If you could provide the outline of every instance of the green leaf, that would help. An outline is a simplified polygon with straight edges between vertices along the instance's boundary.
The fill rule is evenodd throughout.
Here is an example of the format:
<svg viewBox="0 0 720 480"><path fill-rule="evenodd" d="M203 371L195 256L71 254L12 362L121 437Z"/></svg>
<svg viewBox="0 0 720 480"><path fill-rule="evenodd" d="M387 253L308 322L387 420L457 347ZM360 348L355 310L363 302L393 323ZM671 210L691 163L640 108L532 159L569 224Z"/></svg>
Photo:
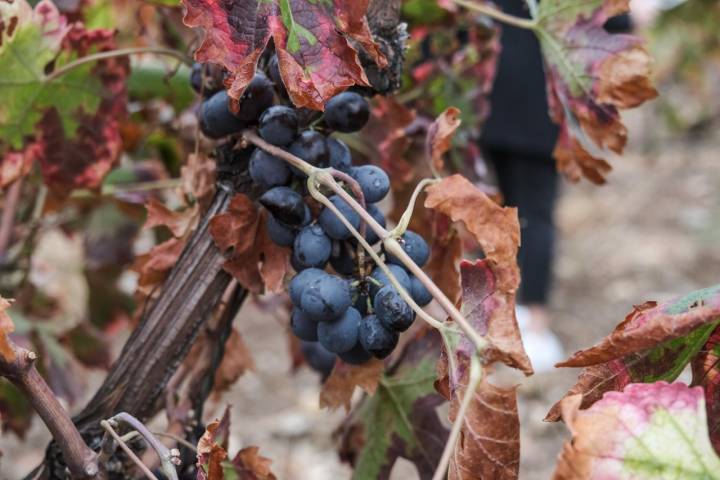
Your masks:
<svg viewBox="0 0 720 480"><path fill-rule="evenodd" d="M61 51L62 41L69 29L66 20L49 0L43 0L32 10L25 0L18 0L12 3L0 2L0 23L7 25L17 22L16 28L3 38L0 44L0 69L3 73L0 83L0 97L3 101L0 105L0 138L14 149L21 149L25 138L33 134L38 123L49 108L54 108L58 111L66 135L72 136L79 124L74 115L80 111L92 115L100 104L102 88L100 80L91 75L93 64L87 64L73 70L51 82L45 72L47 65L56 58L54 65L56 69L77 58L76 54Z"/></svg>

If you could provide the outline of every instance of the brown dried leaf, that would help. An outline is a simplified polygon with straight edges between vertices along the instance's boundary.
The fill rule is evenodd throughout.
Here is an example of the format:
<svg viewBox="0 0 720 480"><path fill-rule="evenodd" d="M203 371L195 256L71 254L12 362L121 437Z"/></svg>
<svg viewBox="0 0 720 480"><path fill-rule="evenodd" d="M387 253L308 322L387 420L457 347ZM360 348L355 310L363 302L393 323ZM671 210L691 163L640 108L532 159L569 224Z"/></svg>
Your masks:
<svg viewBox="0 0 720 480"><path fill-rule="evenodd" d="M375 393L381 375L384 369L384 363L380 360L376 359L372 359L368 362L361 365L351 365L338 360L331 374L324 384L320 394L320 404L321 408L328 408L332 410L344 406L346 411L350 411L351 400L355 387L358 386L371 395Z"/></svg>
<svg viewBox="0 0 720 480"><path fill-rule="evenodd" d="M516 259L519 242L519 226L516 209L499 206L485 194L460 175L453 175L428 188L425 206L450 217L454 221L461 221L482 247L486 258L474 265L468 262L461 264L463 279L463 310L470 323L483 335L487 335L493 346L482 353L487 362L499 360L528 374L532 374L532 368L522 346L515 316L515 296L520 277ZM465 342L459 347L467 353L474 349Z"/></svg>
<svg viewBox="0 0 720 480"><path fill-rule="evenodd" d="M448 471L448 480L490 479L497 480L518 478L520 450L520 428L517 409L516 388L504 389L494 386L484 379L478 387L466 412L455 450L451 458ZM460 404L459 400L466 391L467 383L461 382L460 387L456 393L458 400L451 403L450 420L454 421Z"/></svg>
<svg viewBox="0 0 720 480"><path fill-rule="evenodd" d="M196 218L197 207L190 208L182 212L171 211L156 198L151 198L145 206L147 210L147 218L143 228L152 228L158 226L164 226L168 228L176 238L182 237L191 229Z"/></svg>
<svg viewBox="0 0 720 480"><path fill-rule="evenodd" d="M186 243L180 239L172 238L152 248L148 253L138 256L131 267L132 270L140 274L138 281L138 292L143 295L148 295L153 291L155 287L161 284L180 256Z"/></svg>
<svg viewBox="0 0 720 480"><path fill-rule="evenodd" d="M250 446L240 450L231 462L235 467L240 479L245 480L275 480L276 476L271 471L270 466L272 462L270 459L263 457L258 454L259 450L258 446Z"/></svg>
<svg viewBox="0 0 720 480"><path fill-rule="evenodd" d="M428 237L432 239L430 260L424 268L433 281L454 304L460 300L461 290L460 271L459 267L463 252L462 239L456 229L452 228L450 218L437 212L433 219L433 233Z"/></svg>
<svg viewBox="0 0 720 480"><path fill-rule="evenodd" d="M437 117L428 128L425 145L428 157L436 171L441 172L444 168L444 164L443 155L450 149L455 130L461 125L460 110L451 106Z"/></svg>
<svg viewBox="0 0 720 480"><path fill-rule="evenodd" d="M202 206L206 206L215 191L216 165L214 161L206 156L201 154L190 154L185 164L181 168L182 189L186 195L192 195L198 202Z"/></svg>
<svg viewBox="0 0 720 480"><path fill-rule="evenodd" d="M197 446L197 480L222 480L224 476L222 463L227 457L227 448L230 418L229 408L226 408L221 420L217 419L207 425L206 430L200 439Z"/></svg>
<svg viewBox="0 0 720 480"><path fill-rule="evenodd" d="M258 211L252 200L244 194L237 194L231 200L227 212L216 215L210 220L209 231L219 249L223 251L233 248L235 256L244 253L253 245L257 235Z"/></svg>
<svg viewBox="0 0 720 480"><path fill-rule="evenodd" d="M0 296L0 355L5 362L13 362L16 357L15 351L12 346L8 335L14 331L14 325L12 321L5 311L10 307L11 303L10 301Z"/></svg>
<svg viewBox="0 0 720 480"><path fill-rule="evenodd" d="M225 344L225 353L221 362L215 374L214 385L214 393L218 394L226 390L231 386L248 370L255 370L255 365L252 356L245 343L241 334L234 328Z"/></svg>

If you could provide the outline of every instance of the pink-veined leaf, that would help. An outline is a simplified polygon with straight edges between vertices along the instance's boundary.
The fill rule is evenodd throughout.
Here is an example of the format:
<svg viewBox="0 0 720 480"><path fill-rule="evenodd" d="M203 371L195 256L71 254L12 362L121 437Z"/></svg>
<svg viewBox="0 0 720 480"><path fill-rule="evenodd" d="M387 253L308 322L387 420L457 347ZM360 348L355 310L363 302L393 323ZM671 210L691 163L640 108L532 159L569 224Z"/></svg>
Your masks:
<svg viewBox="0 0 720 480"><path fill-rule="evenodd" d="M295 106L323 110L325 104L331 97L352 85L369 85L355 49L348 40L356 42L382 67L387 61L372 39L365 16L368 0L349 1L345 0L324 1L302 0L254 0L221 2L217 0L183 0L186 10L184 21L187 26L202 28L205 33L202 43L194 55L198 61L221 64L230 72L229 95L238 100L255 73L258 60L272 38L277 53L281 77Z"/></svg>
<svg viewBox="0 0 720 480"><path fill-rule="evenodd" d="M573 437L564 445L554 476L556 480L605 479L626 480L635 479L720 478L720 460L713 450L708 437L706 416L702 388L689 388L681 383L658 382L653 384L630 384L621 392L609 392L589 409L580 411L581 395L567 397L562 404L562 417Z"/></svg>

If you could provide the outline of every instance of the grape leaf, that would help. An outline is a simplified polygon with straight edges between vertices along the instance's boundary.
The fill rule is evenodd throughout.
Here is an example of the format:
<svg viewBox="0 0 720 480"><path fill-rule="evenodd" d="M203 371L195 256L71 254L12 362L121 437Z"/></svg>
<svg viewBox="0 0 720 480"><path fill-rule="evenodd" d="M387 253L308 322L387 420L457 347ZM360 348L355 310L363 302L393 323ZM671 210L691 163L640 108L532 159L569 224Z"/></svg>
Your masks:
<svg viewBox="0 0 720 480"><path fill-rule="evenodd" d="M421 479L430 479L438 463L449 433L438 418L437 407L445 401L435 390L433 385L436 377L435 366L440 345L440 336L435 330L426 327L419 331L405 346L400 356L382 377L373 396L366 396L340 427L341 439L340 455L342 459L350 462L354 468L353 479L388 479L397 458L402 457L414 463Z"/></svg>
<svg viewBox="0 0 720 480"><path fill-rule="evenodd" d="M0 96L5 99L0 107L0 151L29 149L33 152L22 154L24 158L38 161L46 182L56 194L63 196L76 187L96 188L120 154L122 144L118 128L120 120L124 117L126 100L125 81L129 71L128 58L112 58L80 65L56 76L52 74L71 62L94 52L115 49L114 32L109 30L86 30L79 23L69 27L52 2L43 0L33 10L25 0L0 4L0 24L11 25L0 41L0 69L4 74L0 87Z"/></svg>
<svg viewBox="0 0 720 480"><path fill-rule="evenodd" d="M627 133L619 114L620 109L634 108L658 95L650 80L650 59L639 38L631 35L607 33L602 26L608 18L628 11L628 0L543 0L538 6L533 29L539 40L545 61L549 104L553 120L561 126L554 153L559 170L575 181L583 176L595 183L604 183L604 176L612 169L607 160L612 152L621 154L627 139Z"/></svg>
<svg viewBox="0 0 720 480"><path fill-rule="evenodd" d="M351 85L368 85L368 80L360 64L356 50L350 44L348 39L355 40L382 68L387 62L372 39L365 16L368 0L347 1L283 0L250 0L242 2L220 2L216 0L182 0L186 10L183 22L190 27L201 27L205 33L202 43L195 53L195 58L200 62L210 62L222 65L231 73L226 82L229 86L229 96L238 100L255 73L258 60L272 37L278 58L280 73L291 99L296 106L322 110L326 101Z"/></svg>
<svg viewBox="0 0 720 480"><path fill-rule="evenodd" d="M720 380L720 327L716 327L707 340L698 354L691 363L693 375L693 385L701 386L704 390L709 426L710 440L716 452L720 454L720 388L718 388Z"/></svg>
<svg viewBox="0 0 720 480"><path fill-rule="evenodd" d="M463 273L463 303L473 317L468 320L482 335L487 334L492 345L482 353L487 361L500 360L528 374L532 373L532 367L523 349L515 316L515 295L520 279L516 258L519 242L519 226L516 209L500 207L461 175L453 175L427 188L426 207L446 215L456 222L461 221L482 247L487 259L474 265L466 263L460 265L466 269ZM474 348L465 340L459 345L465 356Z"/></svg>
<svg viewBox="0 0 720 480"><path fill-rule="evenodd" d="M444 167L443 155L450 149L452 140L456 129L460 126L461 122L459 115L461 111L454 107L448 107L443 113L438 116L428 128L426 143L426 147L427 155L436 171L442 171Z"/></svg>
<svg viewBox="0 0 720 480"><path fill-rule="evenodd" d="M622 390L628 384L638 382L649 383L661 380L671 381L677 378L688 363L703 347L720 320L720 285L697 291L659 305L655 302L647 302L634 308L611 334L594 347L577 353L558 366L585 366L576 383L563 398L576 394L583 394L581 408L587 408L602 397L605 392ZM556 421L560 419L560 401L549 412L545 420Z"/></svg>
<svg viewBox="0 0 720 480"><path fill-rule="evenodd" d="M691 478L720 479L720 461L709 442L702 388L689 388L681 383L658 382L653 384L630 384L621 392L609 392L589 409L580 411L580 395L572 396L563 400L562 407L564 421L572 433L572 439L565 443L554 474L555 479L590 479L611 478L620 480L643 478L662 479Z"/></svg>
<svg viewBox="0 0 720 480"><path fill-rule="evenodd" d="M275 244L269 237L266 226L267 216L265 211L259 212L250 198L243 194L237 194L232 198L227 212L219 214L212 218L209 225L209 230L217 246L223 251L232 249L232 254L224 265L224 269L236 278L243 287L254 293L260 293L264 287L270 291L279 291L282 287L282 282L288 267L290 250Z"/></svg>
<svg viewBox="0 0 720 480"><path fill-rule="evenodd" d="M519 435L520 431L517 407L516 388L499 388L488 382L486 370L481 381L470 395L470 403L461 424L460 434L449 464L448 478L452 480L468 478L516 479L519 471ZM513 316L505 316L508 312L500 309L503 296L494 290L496 286L492 272L486 260L480 260L475 263L465 261L461 262L462 298L462 313L469 322L492 343L500 340L503 344L507 339L499 339L497 335L504 331L514 348L517 341L519 352L524 355ZM474 351L462 341L451 345L443 344L441 360L438 364L438 379L435 386L450 402L450 420L454 421L470 383L471 367ZM494 353L485 351L481 352L484 362L494 361ZM503 361L513 364L513 360L506 357Z"/></svg>
<svg viewBox="0 0 720 480"><path fill-rule="evenodd" d="M195 226L194 224L197 219L197 207L187 209L181 212L170 210L156 198L154 196L146 203L147 215L144 228L152 228L158 226L164 226L168 228L173 235L178 238L182 237Z"/></svg>
<svg viewBox="0 0 720 480"><path fill-rule="evenodd" d="M226 408L222 417L220 420L216 419L208 424L205 431L198 442L197 449L197 480L221 480L224 478L223 469L223 462L227 457L227 452L229 436L230 418L230 413L229 408Z"/></svg>
<svg viewBox="0 0 720 480"><path fill-rule="evenodd" d="M259 448L255 446L250 446L242 449L238 452L231 462L234 468L232 472L226 477L252 480L276 480L276 476L272 472L270 468L271 460L265 457L259 456Z"/></svg>
<svg viewBox="0 0 720 480"><path fill-rule="evenodd" d="M213 389L216 396L227 390L248 370L254 370L255 366L253 358L241 334L234 328L225 344L225 352L221 362L215 374Z"/></svg>

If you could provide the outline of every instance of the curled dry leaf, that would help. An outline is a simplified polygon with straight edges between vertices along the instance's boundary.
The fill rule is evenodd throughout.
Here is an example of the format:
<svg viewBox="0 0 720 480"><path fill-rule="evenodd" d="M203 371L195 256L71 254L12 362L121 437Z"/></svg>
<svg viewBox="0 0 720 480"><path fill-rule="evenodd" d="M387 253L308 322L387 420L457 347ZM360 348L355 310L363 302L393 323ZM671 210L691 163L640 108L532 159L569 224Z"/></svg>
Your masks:
<svg viewBox="0 0 720 480"><path fill-rule="evenodd" d="M580 395L564 398L562 405L562 416L573 438L564 445L554 475L556 480L587 479L633 479L720 478L720 461L709 442L702 388L689 388L681 383L658 382L653 384L630 384L621 392L609 392L589 409L580 411Z"/></svg>
<svg viewBox="0 0 720 480"><path fill-rule="evenodd" d="M232 2L226 3L215 0L183 0L185 11L184 23L188 26L204 29L203 41L194 56L200 62L209 62L222 65L231 73L227 81L231 98L239 99L255 73L258 60L272 37L278 58L281 78L295 106L323 110L328 99L352 85L368 85L368 80L361 66L356 50L349 44L348 39L355 40L382 67L388 62L372 40L365 15L369 0L338 2L318 2L310 0L251 0L241 5Z"/></svg>
<svg viewBox="0 0 720 480"><path fill-rule="evenodd" d="M209 203L215 190L216 166L215 161L204 155L191 153L188 157L187 162L181 168L182 189L185 194L191 196L203 207L206 207Z"/></svg>
<svg viewBox="0 0 720 480"><path fill-rule="evenodd" d="M169 209L156 198L153 197L145 206L147 210L147 217L143 228L152 228L158 226L164 226L168 228L174 236L179 238L184 236L192 227L197 218L197 207L189 208L182 212L173 211Z"/></svg>
<svg viewBox="0 0 720 480"><path fill-rule="evenodd" d="M423 268L433 281L452 302L456 303L460 300L461 294L460 267L463 251L462 239L457 230L451 225L451 221L446 215L435 212L432 221L432 231L427 237L432 238L430 262Z"/></svg>
<svg viewBox="0 0 720 480"><path fill-rule="evenodd" d="M431 478L440 459L449 431L441 422L437 407L445 401L434 389L435 367L441 342L439 333L429 327L422 327L405 345L401 353L382 378L373 396L365 396L346 419L337 433L340 437L340 455L343 460L351 463L354 467L353 478L383 480L389 478L397 459L401 457L411 461L415 466L421 479Z"/></svg>
<svg viewBox="0 0 720 480"><path fill-rule="evenodd" d="M235 472L241 480L276 480L276 476L272 472L270 466L272 462L270 459L259 455L259 448L255 446L250 446L240 450L232 460L232 464L235 468Z"/></svg>
<svg viewBox="0 0 720 480"><path fill-rule="evenodd" d="M716 327L699 352L691 363L693 376L693 385L703 387L706 405L706 409L709 425L710 440L717 454L720 454L720 327Z"/></svg>
<svg viewBox="0 0 720 480"><path fill-rule="evenodd" d="M560 133L554 153L559 170L575 181L584 176L595 183L603 183L611 167L607 160L612 153L622 154L627 138L627 131L620 118L619 109L635 108L658 94L650 82L650 58L642 45L641 39L631 35L609 33L602 27L608 18L628 11L629 0L545 0L538 5L534 31L538 37L545 61L548 84L548 99L553 120L560 125Z"/></svg>
<svg viewBox="0 0 720 480"><path fill-rule="evenodd" d="M558 366L585 366L575 385L566 393L565 397L582 393L582 408L587 408L602 397L605 392L621 390L630 383L643 382L648 383L660 380L672 381L677 378L691 359L702 350L710 335L720 321L720 285L693 292L659 305L655 302L647 302L634 308L609 336L592 348L578 352ZM560 401L552 407L546 418L549 422L560 420Z"/></svg>
<svg viewBox="0 0 720 480"><path fill-rule="evenodd" d="M455 130L461 125L460 114L460 110L454 107L449 107L436 118L428 128L426 139L426 149L427 155L433 167L436 171L441 172L444 168L444 164L443 155L450 149Z"/></svg>
<svg viewBox="0 0 720 480"><path fill-rule="evenodd" d="M12 346L8 335L14 331L14 324L6 312L6 311L11 305L10 301L0 296L0 357L6 362L13 362L15 359L15 352Z"/></svg>
<svg viewBox="0 0 720 480"><path fill-rule="evenodd" d="M138 293L144 296L150 295L156 287L162 284L168 274L179 258L184 248L185 242L179 239L173 238L155 246L147 253L136 257L130 269L139 273L138 286Z"/></svg>
<svg viewBox="0 0 720 480"><path fill-rule="evenodd" d="M224 477L222 462L228 457L227 452L230 421L230 413L229 408L226 408L221 419L209 423L199 441L197 447L197 461L196 463L197 471L196 480L222 480Z"/></svg>
<svg viewBox="0 0 720 480"><path fill-rule="evenodd" d="M516 259L519 242L519 226L516 209L500 207L485 194L460 175L453 175L427 188L426 207L446 215L456 222L460 221L479 243L487 258L476 264L466 263L461 266L463 279L463 308L467 314L471 315L470 322L482 334L488 334L492 345L483 355L489 361L500 360L528 374L532 373L532 368L522 346L515 316L515 296L519 281L519 271ZM465 356L474 348L466 342L461 342L461 350Z"/></svg>
<svg viewBox="0 0 720 480"><path fill-rule="evenodd" d="M352 396L356 386L360 387L366 392L371 395L375 393L384 368L383 361L376 359L373 359L361 365L350 365L340 360L336 361L334 368L327 380L326 380L320 393L320 407L334 410L343 405L346 411L350 410Z"/></svg>

